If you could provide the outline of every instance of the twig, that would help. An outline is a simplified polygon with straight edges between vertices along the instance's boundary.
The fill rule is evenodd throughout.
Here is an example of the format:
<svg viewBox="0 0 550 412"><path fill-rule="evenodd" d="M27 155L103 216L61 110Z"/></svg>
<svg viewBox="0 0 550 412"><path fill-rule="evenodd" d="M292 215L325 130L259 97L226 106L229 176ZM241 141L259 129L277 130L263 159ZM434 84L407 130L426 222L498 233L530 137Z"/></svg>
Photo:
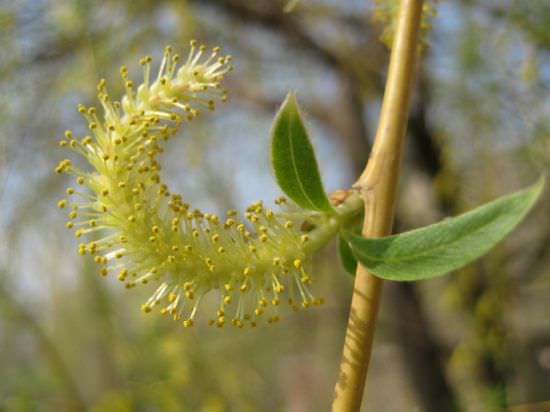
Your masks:
<svg viewBox="0 0 550 412"><path fill-rule="evenodd" d="M391 233L396 192L408 113L408 109L413 80L415 58L418 50L417 40L422 8L422 0L402 0L397 23L397 27L391 55L386 87L379 124L370 159L364 171L354 186L362 194L365 207L365 219L362 233L366 237L379 237ZM373 276L360 264L357 270L340 368L340 373L335 389L335 396L332 408L333 412L359 411L371 352L375 326L383 284L382 280Z"/></svg>

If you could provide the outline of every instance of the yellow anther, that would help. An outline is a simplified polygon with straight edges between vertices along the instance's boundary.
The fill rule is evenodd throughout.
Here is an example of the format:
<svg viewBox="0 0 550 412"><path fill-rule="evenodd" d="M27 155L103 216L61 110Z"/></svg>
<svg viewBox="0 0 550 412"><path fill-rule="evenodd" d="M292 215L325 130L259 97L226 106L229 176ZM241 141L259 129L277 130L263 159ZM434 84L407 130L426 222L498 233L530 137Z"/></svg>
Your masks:
<svg viewBox="0 0 550 412"><path fill-rule="evenodd" d="M300 239L301 242L304 243L308 242L310 239L309 235L304 234L304 235L301 236Z"/></svg>
<svg viewBox="0 0 550 412"><path fill-rule="evenodd" d="M293 262L293 264L296 269L300 269L302 266L302 261L299 259L295 259Z"/></svg>
<svg viewBox="0 0 550 412"><path fill-rule="evenodd" d="M125 281L126 277L127 277L128 271L127 269L122 269L117 276L117 279L120 281Z"/></svg>
<svg viewBox="0 0 550 412"><path fill-rule="evenodd" d="M135 223L137 219L136 220L136 216L132 215L128 217L128 221L132 223Z"/></svg>
<svg viewBox="0 0 550 412"><path fill-rule="evenodd" d="M150 313L152 309L151 308L150 306L144 304L144 305L141 306L142 311L145 313Z"/></svg>
<svg viewBox="0 0 550 412"><path fill-rule="evenodd" d="M278 293L283 293L285 289L284 285L279 285L281 284L274 286L274 291Z"/></svg>
<svg viewBox="0 0 550 412"><path fill-rule="evenodd" d="M229 305L230 304L232 300L231 296L225 296L223 300L225 304Z"/></svg>
<svg viewBox="0 0 550 412"><path fill-rule="evenodd" d="M186 328L192 327L193 325L194 324L192 319L188 319L183 321L183 326Z"/></svg>
<svg viewBox="0 0 550 412"><path fill-rule="evenodd" d="M294 225L292 221L286 221L284 225L285 228L288 229L292 228Z"/></svg>
<svg viewBox="0 0 550 412"><path fill-rule="evenodd" d="M268 236L265 234L261 234L263 235L259 236L259 240L262 242L266 242L268 240Z"/></svg>
<svg viewBox="0 0 550 412"><path fill-rule="evenodd" d="M67 200L63 199L62 199L60 200L59 200L57 204L58 208L62 208L66 207L67 203Z"/></svg>

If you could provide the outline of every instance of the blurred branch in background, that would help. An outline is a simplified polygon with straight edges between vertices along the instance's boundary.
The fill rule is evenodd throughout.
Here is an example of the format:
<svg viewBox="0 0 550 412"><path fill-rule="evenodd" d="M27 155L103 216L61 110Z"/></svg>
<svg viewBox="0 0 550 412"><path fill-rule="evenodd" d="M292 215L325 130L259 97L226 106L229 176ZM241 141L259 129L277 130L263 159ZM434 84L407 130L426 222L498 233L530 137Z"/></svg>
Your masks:
<svg viewBox="0 0 550 412"><path fill-rule="evenodd" d="M60 352L61 347L60 342L53 341L23 305L16 301L8 290L6 285L0 284L0 306L6 314L31 334L47 362L50 366L52 373L56 375L61 385L62 391L66 392L66 397L60 397L52 394L53 403L58 405L57 407L65 410L86 411L86 405L82 397L78 386L73 374L69 369L64 358ZM0 282L9 275L3 270L0 270Z"/></svg>

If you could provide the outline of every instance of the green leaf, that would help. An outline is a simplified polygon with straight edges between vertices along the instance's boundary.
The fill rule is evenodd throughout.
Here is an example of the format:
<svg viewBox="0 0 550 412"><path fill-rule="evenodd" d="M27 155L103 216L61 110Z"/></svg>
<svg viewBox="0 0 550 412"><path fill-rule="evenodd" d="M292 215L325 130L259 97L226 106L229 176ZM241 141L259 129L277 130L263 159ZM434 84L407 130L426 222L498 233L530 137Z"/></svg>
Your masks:
<svg viewBox="0 0 550 412"><path fill-rule="evenodd" d="M357 261L353 254L351 249L347 241L340 235L338 238L338 248L340 260L341 264L345 271L354 276L355 276L357 265Z"/></svg>
<svg viewBox="0 0 550 412"><path fill-rule="evenodd" d="M287 96L275 118L272 130L272 163L277 182L286 195L298 205L304 208L324 212L335 212L324 191L313 148L309 140L308 135L302 120L298 104L294 93L289 92Z"/></svg>
<svg viewBox="0 0 550 412"><path fill-rule="evenodd" d="M542 176L537 183L528 188L500 198L459 216L446 219L436 224L396 235L380 238L364 238L349 233L346 236L354 256L375 275L383 279L403 281L411 281L432 278L459 268L484 254L493 246L507 235L522 220L541 194L545 180Z"/></svg>

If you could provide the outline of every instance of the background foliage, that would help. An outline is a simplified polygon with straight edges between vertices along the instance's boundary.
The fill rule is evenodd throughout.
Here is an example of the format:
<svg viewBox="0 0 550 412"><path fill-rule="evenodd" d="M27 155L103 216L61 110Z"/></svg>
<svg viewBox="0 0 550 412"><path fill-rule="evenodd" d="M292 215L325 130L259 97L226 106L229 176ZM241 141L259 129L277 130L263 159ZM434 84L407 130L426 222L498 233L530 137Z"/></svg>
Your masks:
<svg viewBox="0 0 550 412"><path fill-rule="evenodd" d="M212 212L244 205L258 198L271 199L279 195L269 167L269 128L273 114L289 88L295 89L307 114L327 192L350 186L366 161L380 104L388 51L377 41L381 28L371 22L372 6L367 0L302 0L291 15L282 13L284 2L232 0L159 1L1 0L0 5L0 291L0 411L90 410L95 411L312 411L328 409L337 370L353 280L335 265L336 246L326 249L316 262L317 288L328 303L307 313L285 314L281 323L254 330L212 329L203 324L188 331L159 316L144 316L138 308L147 291L126 291L113 279L101 280L92 262L76 256L77 241L63 229L64 215L55 206L67 183L52 172L58 160L66 156L55 144L67 127L81 134L85 125L74 108L77 103L93 104L97 79L106 78L114 95L123 92L117 69L125 63L138 79L138 57L150 53L158 59L166 43L184 54L190 37L221 45L235 57L236 69L229 82L230 103L189 126L165 153L165 172L173 190ZM531 182L550 165L549 110L550 6L542 1L450 1L441 2L421 65L413 103L396 226L398 230L411 229L463 211ZM446 410L489 411L550 400L550 265L550 203L547 195L525 223L486 257L448 277L414 284L386 284L364 410L439 411Z"/></svg>

